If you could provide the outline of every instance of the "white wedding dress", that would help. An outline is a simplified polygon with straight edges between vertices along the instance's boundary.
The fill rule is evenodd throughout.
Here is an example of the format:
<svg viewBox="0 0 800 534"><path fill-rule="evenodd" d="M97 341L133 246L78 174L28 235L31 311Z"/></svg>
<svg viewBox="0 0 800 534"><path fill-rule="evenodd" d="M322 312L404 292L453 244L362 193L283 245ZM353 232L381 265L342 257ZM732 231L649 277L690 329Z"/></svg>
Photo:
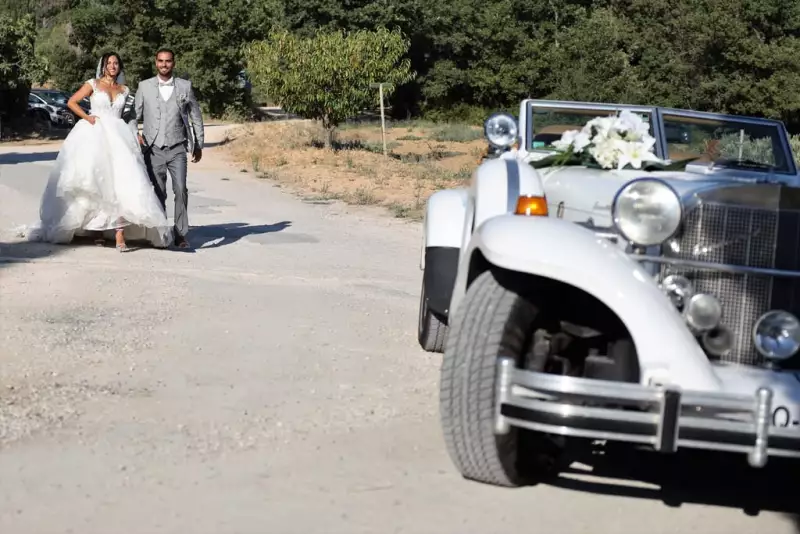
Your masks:
<svg viewBox="0 0 800 534"><path fill-rule="evenodd" d="M172 243L172 228L151 184L137 137L121 116L129 91L127 87L112 102L109 93L97 88L94 79L86 81L94 88L90 96L91 114L97 118L94 125L82 119L77 122L64 141L48 180L40 205L40 221L27 234L28 240L67 244L76 236L98 231L107 232L112 240L115 228L124 227L126 241L144 239L160 249Z"/></svg>

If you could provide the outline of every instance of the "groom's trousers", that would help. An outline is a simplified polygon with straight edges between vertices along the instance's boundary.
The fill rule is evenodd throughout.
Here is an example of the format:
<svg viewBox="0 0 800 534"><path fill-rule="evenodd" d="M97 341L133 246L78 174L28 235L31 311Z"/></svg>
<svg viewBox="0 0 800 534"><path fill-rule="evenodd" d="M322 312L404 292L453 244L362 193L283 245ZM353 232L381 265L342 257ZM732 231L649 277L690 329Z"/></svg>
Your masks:
<svg viewBox="0 0 800 534"><path fill-rule="evenodd" d="M170 147L160 147L152 146L144 151L144 156L149 176L162 207L166 211L167 189L166 183L168 170L172 180L172 187L174 198L174 224L176 233L181 236L186 236L189 230L188 217L187 159L187 152L183 142Z"/></svg>

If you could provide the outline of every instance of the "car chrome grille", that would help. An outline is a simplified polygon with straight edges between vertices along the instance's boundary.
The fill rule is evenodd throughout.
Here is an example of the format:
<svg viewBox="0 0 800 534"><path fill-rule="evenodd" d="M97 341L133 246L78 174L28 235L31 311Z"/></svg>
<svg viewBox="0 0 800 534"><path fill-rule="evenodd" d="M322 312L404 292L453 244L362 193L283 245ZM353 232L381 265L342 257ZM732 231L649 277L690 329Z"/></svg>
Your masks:
<svg viewBox="0 0 800 534"><path fill-rule="evenodd" d="M779 212L774 210L702 202L687 214L681 235L665 248L665 256L683 259L731 265L768 268L775 268L775 246L778 236ZM671 273L682 274L691 280L697 292L713 294L720 300L723 310L723 323L733 330L735 338L733 350L722 360L740 364L761 365L762 359L753 346L751 334L754 323L762 314L771 309L772 276L721 272L666 265L662 269L661 276Z"/></svg>

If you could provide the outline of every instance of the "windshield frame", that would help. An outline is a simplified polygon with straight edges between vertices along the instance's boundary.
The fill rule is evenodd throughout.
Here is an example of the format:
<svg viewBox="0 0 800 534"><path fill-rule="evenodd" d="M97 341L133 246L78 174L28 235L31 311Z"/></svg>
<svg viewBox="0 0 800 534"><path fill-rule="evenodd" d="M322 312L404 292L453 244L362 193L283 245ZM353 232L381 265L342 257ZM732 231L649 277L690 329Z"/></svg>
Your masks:
<svg viewBox="0 0 800 534"><path fill-rule="evenodd" d="M553 150L532 147L533 138L534 114L536 109L570 110L574 109L599 111L598 115L616 111L618 115L623 110L649 115L651 133L656 140L654 148L655 156L667 160L668 150L664 121L664 115L715 121L745 123L776 128L779 140L779 144L787 163L787 169L757 169L722 165L710 167L706 164L698 165L687 164L691 172L707 174L726 174L735 173L744 177L757 179L766 177L779 178L798 178L798 170L791 147L788 134L783 121L751 116L717 113L656 106L550 100L526 99L520 105L519 125L520 137L520 151L525 154L554 154Z"/></svg>
<svg viewBox="0 0 800 534"><path fill-rule="evenodd" d="M740 123L775 128L779 139L780 148L786 161L786 169L775 168L762 170L743 167L719 165L710 166L706 164L694 165L711 173L715 171L733 171L756 175L798 176L798 171L789 140L788 133L783 122L778 120L741 115L736 115L671 108L658 108L657 113L659 117L660 128L656 143L660 145L665 155L668 151L666 136L664 130L665 116L671 116L712 121ZM688 166L693 166L692 162L688 162Z"/></svg>
<svg viewBox="0 0 800 534"><path fill-rule="evenodd" d="M533 148L532 145L534 134L533 130L535 109L572 110L590 110L600 112L597 116L604 116L614 112L618 115L624 110L628 110L634 113L644 114L648 115L654 137L658 138L660 129L658 123L657 108L653 106L645 106L622 104L548 100L531 100L524 100L521 107L519 131L524 133L524 143L520 143L525 152L553 153L553 150ZM654 148L657 156L663 159L663 149L658 142ZM575 129L581 129L577 125Z"/></svg>

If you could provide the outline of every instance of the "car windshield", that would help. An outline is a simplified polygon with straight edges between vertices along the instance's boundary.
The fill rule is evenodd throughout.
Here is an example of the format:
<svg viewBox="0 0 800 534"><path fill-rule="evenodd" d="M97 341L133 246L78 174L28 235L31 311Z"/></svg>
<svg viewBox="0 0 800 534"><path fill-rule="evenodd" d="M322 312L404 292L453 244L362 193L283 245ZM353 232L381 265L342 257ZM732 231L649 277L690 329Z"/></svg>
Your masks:
<svg viewBox="0 0 800 534"><path fill-rule="evenodd" d="M35 94L44 100L49 104L53 104L55 103L62 104L66 103L67 99L62 93L56 92L37 91Z"/></svg>
<svg viewBox="0 0 800 534"><path fill-rule="evenodd" d="M607 109L548 107L532 106L532 133L530 150L554 150L552 143L561 139L563 133L570 130L581 130L588 122L597 117L618 115L620 110L612 109ZM648 113L637 113L647 124L651 121Z"/></svg>
<svg viewBox="0 0 800 534"><path fill-rule="evenodd" d="M684 160L694 164L704 164L737 169L786 173L792 172L786 153L779 128L771 123L740 121L730 118L710 118L672 114L665 111L662 115L667 147L668 158L674 161Z"/></svg>

